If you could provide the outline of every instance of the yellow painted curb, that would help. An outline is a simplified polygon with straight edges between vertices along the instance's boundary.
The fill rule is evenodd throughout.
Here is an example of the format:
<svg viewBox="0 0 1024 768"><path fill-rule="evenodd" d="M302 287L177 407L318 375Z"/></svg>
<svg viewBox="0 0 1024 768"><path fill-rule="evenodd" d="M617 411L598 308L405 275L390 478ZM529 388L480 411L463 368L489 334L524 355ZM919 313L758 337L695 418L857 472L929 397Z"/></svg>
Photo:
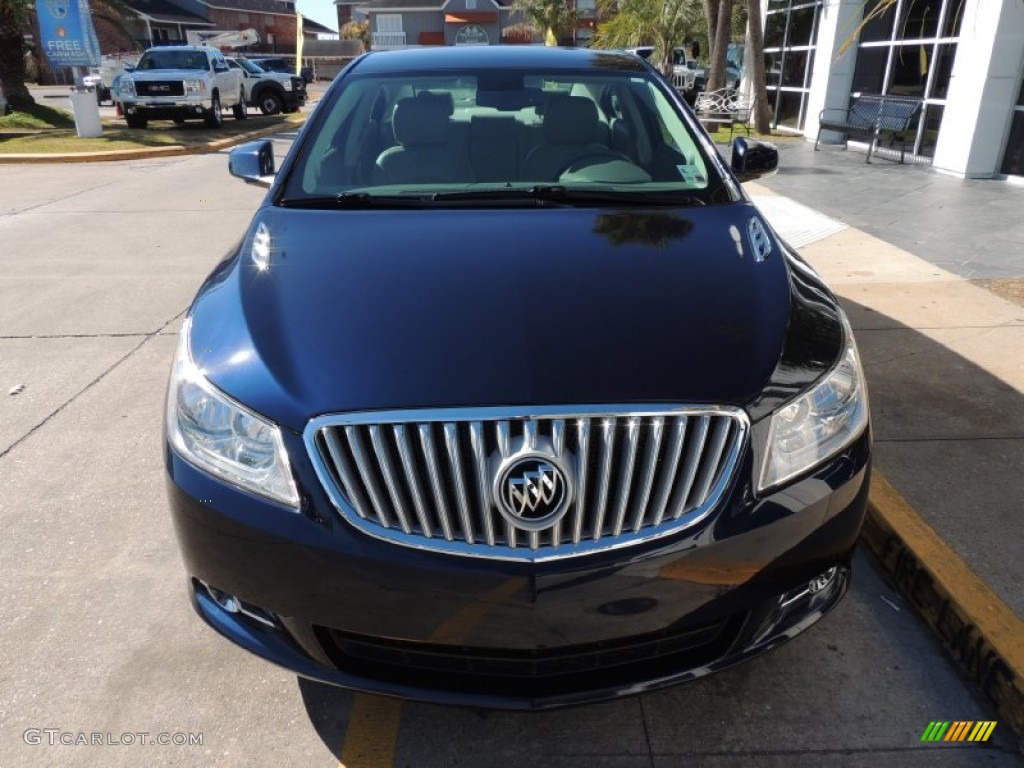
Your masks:
<svg viewBox="0 0 1024 768"><path fill-rule="evenodd" d="M970 568L876 469L873 473L867 516L861 538L902 593L937 635L946 651L963 674L974 681L988 700L994 704L1005 725L1024 739L1024 622Z"/></svg>
<svg viewBox="0 0 1024 768"><path fill-rule="evenodd" d="M73 162L99 162L156 158L216 152L226 148L284 131L301 128L307 119L304 115L302 120L288 121L272 126L192 146L176 145L138 149L129 149L57 154L28 153L24 154L0 154L0 164L66 163Z"/></svg>

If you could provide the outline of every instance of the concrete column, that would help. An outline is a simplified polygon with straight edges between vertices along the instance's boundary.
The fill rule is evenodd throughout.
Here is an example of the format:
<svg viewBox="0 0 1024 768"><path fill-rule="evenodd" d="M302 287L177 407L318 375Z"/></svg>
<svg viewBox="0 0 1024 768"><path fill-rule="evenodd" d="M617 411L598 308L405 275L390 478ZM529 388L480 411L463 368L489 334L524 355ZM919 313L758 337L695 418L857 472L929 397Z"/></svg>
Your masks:
<svg viewBox="0 0 1024 768"><path fill-rule="evenodd" d="M825 0L819 19L815 54L808 97L804 132L807 139L812 141L817 137L820 111L824 109L846 109L849 105L849 99L853 78L857 51L856 40L852 41L847 50L840 57L839 50L861 22L864 4L863 0ZM827 131L822 137L823 141L838 140L838 135Z"/></svg>
<svg viewBox="0 0 1024 768"><path fill-rule="evenodd" d="M934 168L969 178L988 178L998 174L1020 85L1024 54L1024 4L1018 0L979 0L965 3L963 20L948 95L933 162Z"/></svg>

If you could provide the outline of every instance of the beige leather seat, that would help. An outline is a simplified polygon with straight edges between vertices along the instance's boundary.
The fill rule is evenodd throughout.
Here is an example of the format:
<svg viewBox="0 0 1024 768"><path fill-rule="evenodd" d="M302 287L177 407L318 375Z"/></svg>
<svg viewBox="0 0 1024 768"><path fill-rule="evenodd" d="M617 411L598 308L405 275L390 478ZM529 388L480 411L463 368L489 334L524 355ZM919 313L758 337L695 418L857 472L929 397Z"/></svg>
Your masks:
<svg viewBox="0 0 1024 768"><path fill-rule="evenodd" d="M373 176L374 184L416 184L469 182L471 178L468 159L468 148L455 142L450 128L447 104L429 93L400 100L396 105L392 120L395 139L399 144L382 152L377 159Z"/></svg>
<svg viewBox="0 0 1024 768"><path fill-rule="evenodd" d="M559 177L574 161L588 156L607 157L621 157L599 141L602 125L599 120L596 105L588 97L568 96L553 100L546 108L543 125L543 143L534 148L525 159L522 175L523 181L557 181Z"/></svg>

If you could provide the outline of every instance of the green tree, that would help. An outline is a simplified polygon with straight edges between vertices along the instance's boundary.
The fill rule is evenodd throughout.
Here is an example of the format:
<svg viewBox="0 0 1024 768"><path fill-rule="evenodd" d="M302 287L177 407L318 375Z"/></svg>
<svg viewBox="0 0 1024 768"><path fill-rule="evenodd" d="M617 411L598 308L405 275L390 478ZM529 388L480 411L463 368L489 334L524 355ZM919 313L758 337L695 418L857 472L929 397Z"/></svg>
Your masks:
<svg viewBox="0 0 1024 768"><path fill-rule="evenodd" d="M753 119L755 130L762 134L768 134L770 130L771 112L768 104L765 67L763 26L760 11L760 0L747 0L748 32L750 43L749 74L754 102Z"/></svg>
<svg viewBox="0 0 1024 768"><path fill-rule="evenodd" d="M26 49L24 32L34 26L35 5L34 0L0 0L0 82L11 105L16 110L25 110L36 104L26 85L25 59ZM104 0L103 6L93 14L108 19L124 30L121 19L136 17L136 12L120 0Z"/></svg>
<svg viewBox="0 0 1024 768"><path fill-rule="evenodd" d="M523 14L534 29L543 31L546 45L553 46L558 45L560 40L570 37L575 29L579 18L579 14L575 7L570 7L568 0L517 0L512 7Z"/></svg>
<svg viewBox="0 0 1024 768"><path fill-rule="evenodd" d="M34 7L30 0L0 0L0 79L6 96L14 110L21 110L33 105L34 101L25 84L25 46L23 30L30 22Z"/></svg>
<svg viewBox="0 0 1024 768"><path fill-rule="evenodd" d="M682 45L685 39L692 36L694 28L699 25L701 13L700 0L600 0L601 11L608 16L608 20L600 24L591 46L610 49L635 47L641 45L653 45L655 50L651 61L667 76L671 74L673 61L672 54L673 48Z"/></svg>

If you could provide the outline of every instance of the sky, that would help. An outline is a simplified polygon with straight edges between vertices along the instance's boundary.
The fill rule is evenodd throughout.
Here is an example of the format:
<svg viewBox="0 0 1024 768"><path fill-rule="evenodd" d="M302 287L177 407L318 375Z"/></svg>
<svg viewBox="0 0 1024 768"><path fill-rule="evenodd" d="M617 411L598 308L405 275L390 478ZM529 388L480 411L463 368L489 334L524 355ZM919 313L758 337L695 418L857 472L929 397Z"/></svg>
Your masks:
<svg viewBox="0 0 1024 768"><path fill-rule="evenodd" d="M298 12L327 27L337 31L337 14L332 0L296 0L296 5Z"/></svg>

